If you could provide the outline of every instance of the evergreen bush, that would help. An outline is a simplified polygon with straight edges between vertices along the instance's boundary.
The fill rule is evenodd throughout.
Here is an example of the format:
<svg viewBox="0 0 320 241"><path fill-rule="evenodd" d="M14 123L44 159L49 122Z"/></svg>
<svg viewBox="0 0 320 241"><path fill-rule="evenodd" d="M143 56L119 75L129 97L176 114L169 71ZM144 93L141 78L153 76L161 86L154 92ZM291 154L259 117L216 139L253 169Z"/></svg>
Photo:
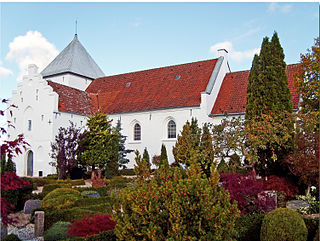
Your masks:
<svg viewBox="0 0 320 241"><path fill-rule="evenodd" d="M81 196L80 192L71 188L57 188L45 196L46 197L42 200L41 207L47 209L62 209L74 207L77 200L78 200L82 197Z"/></svg>
<svg viewBox="0 0 320 241"><path fill-rule="evenodd" d="M44 234L44 240L49 241L64 240L71 236L68 233L67 235L68 225L72 224L69 222L59 221L52 225Z"/></svg>
<svg viewBox="0 0 320 241"><path fill-rule="evenodd" d="M233 240L236 234L235 223L239 215L239 211L235 204L231 204L229 195L224 188L218 186L219 175L213 168L210 179L204 177L200 165L195 163L194 158L186 176L184 169L177 167L168 167L160 168L154 179L146 180L142 177L147 175L142 174L138 179L138 186L135 188L129 188L123 189L120 195L120 201L117 206L116 215L117 224L115 230L118 239L123 240Z"/></svg>
<svg viewBox="0 0 320 241"><path fill-rule="evenodd" d="M282 208L278 208L265 215L262 223L260 237L261 241L293 241L291 240L298 241L307 241L308 231L301 215L295 211L290 209Z"/></svg>
<svg viewBox="0 0 320 241"><path fill-rule="evenodd" d="M63 183L54 183L52 184L45 184L43 187L42 192L44 196L45 196L51 192L52 191L58 188L71 188L72 186L71 184Z"/></svg>

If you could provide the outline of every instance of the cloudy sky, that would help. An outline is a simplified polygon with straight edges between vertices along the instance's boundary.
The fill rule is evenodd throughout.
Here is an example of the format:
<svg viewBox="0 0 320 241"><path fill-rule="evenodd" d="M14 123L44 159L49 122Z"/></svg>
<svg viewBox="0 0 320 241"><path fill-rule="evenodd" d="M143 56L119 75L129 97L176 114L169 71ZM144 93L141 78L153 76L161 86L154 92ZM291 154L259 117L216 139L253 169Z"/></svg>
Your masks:
<svg viewBox="0 0 320 241"><path fill-rule="evenodd" d="M229 64L232 71L246 70L250 69L253 55L259 51L263 37L267 36L271 37L274 31L277 31L286 56L285 60L287 64L297 63L300 59L300 53L305 53L307 48L311 47L318 33L319 25L319 2L304 3L294 2L227 3L220 2L186 3L110 3L106 2L94 3L5 3L1 2L0 46L1 50L0 63L0 98L9 98L24 74L28 64L33 63L37 64L41 70L72 40L75 33L75 20L78 24L77 32L80 41L102 69L106 75L111 75L165 66L215 58L219 48L226 48L229 52Z"/></svg>

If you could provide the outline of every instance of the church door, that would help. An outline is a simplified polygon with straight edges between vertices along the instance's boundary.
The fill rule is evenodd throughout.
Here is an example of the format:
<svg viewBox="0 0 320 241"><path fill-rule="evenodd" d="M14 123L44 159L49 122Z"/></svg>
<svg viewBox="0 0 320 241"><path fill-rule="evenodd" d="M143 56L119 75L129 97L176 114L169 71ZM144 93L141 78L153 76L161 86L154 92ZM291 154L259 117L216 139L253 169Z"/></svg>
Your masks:
<svg viewBox="0 0 320 241"><path fill-rule="evenodd" d="M33 176L33 152L31 151L28 152L27 165L27 176Z"/></svg>

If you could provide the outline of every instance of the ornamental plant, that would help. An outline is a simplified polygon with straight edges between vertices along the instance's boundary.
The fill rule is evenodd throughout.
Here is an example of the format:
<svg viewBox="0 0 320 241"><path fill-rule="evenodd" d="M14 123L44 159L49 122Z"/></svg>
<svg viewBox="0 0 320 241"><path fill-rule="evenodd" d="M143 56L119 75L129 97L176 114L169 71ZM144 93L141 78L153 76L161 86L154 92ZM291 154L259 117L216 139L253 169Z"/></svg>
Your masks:
<svg viewBox="0 0 320 241"><path fill-rule="evenodd" d="M258 209L265 209L259 205L258 198L258 194L264 190L262 182L259 182L256 178L253 172L246 175L235 173L221 173L222 184L230 193L230 197L233 202L236 201L239 209L243 214L255 212L258 212Z"/></svg>
<svg viewBox="0 0 320 241"><path fill-rule="evenodd" d="M113 230L116 224L116 222L112 220L111 216L107 214L101 215L100 214L92 215L88 214L90 215L83 215L83 218L80 220L74 220L70 226L69 224L69 228L67 232L70 235L78 237L84 237L93 235L104 231Z"/></svg>
<svg viewBox="0 0 320 241"><path fill-rule="evenodd" d="M49 210L58 209L63 209L70 208L75 206L77 199L78 201L81 197L81 196L80 192L71 188L57 188L45 196L43 200L42 199L41 207Z"/></svg>
<svg viewBox="0 0 320 241"><path fill-rule="evenodd" d="M115 210L117 223L115 229L115 234L119 240L234 240L236 233L235 224L239 214L236 204L231 204L229 194L224 188L218 186L219 178L218 172L213 168L209 179L205 177L200 166L193 156L192 160L188 160L191 164L187 172L183 169L178 167L164 167L157 170L154 178L149 180L144 180L145 174L139 180L137 187L126 188L121 191L120 197L120 201Z"/></svg>
<svg viewBox="0 0 320 241"><path fill-rule="evenodd" d="M278 193L282 192L285 193L285 200L291 199L297 194L299 190L298 189L288 178L284 177L280 177L273 175L267 177L267 178L268 179L263 181L263 185L265 190L273 190L278 192Z"/></svg>
<svg viewBox="0 0 320 241"><path fill-rule="evenodd" d="M265 215L262 223L260 237L260 241L271 241L286 240L303 241L307 241L308 231L301 215L295 211L290 209L282 208L278 208Z"/></svg>

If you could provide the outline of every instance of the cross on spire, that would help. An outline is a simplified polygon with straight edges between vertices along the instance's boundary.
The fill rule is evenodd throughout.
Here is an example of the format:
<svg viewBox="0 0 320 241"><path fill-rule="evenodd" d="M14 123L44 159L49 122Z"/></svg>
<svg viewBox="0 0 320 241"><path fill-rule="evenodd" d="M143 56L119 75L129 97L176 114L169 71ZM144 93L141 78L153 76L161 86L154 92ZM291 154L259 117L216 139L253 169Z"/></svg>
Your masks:
<svg viewBox="0 0 320 241"><path fill-rule="evenodd" d="M77 19L75 22L75 34L77 37Z"/></svg>

